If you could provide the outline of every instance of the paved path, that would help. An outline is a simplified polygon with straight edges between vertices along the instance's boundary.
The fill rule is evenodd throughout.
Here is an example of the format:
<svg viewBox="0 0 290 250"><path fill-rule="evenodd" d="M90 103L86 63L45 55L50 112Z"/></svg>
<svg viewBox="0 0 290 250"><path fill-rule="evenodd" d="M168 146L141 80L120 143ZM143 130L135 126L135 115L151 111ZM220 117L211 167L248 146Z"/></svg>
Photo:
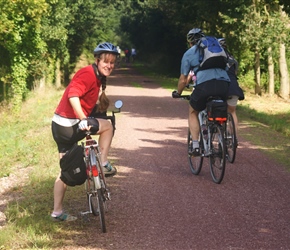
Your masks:
<svg viewBox="0 0 290 250"><path fill-rule="evenodd" d="M121 99L124 103L121 114L117 116L117 128L110 155L118 169L118 175L108 179L112 192L112 200L110 204L110 210L106 216L108 233L104 235L97 231L94 236L95 244L91 245L81 243L80 239L88 236L83 232L76 234L73 244L78 245L78 249L114 249L143 250L232 249L236 250L247 249L290 249L290 207L289 203L290 175L281 167L266 157L250 143L240 138L236 161L234 165L228 164L223 182L219 185L212 182L207 159L199 176L192 175L187 162L186 145L188 104L182 100L175 100L171 98L171 93L149 79L133 73L128 69L117 69L108 82L107 94L114 100Z"/></svg>

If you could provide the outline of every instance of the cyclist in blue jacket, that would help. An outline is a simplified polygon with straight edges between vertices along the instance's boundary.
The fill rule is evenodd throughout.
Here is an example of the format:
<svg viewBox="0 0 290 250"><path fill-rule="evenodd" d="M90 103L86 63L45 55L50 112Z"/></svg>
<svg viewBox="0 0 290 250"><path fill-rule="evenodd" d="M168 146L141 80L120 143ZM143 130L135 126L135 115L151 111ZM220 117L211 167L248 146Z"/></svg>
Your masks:
<svg viewBox="0 0 290 250"><path fill-rule="evenodd" d="M225 69L218 68L211 68L204 70L198 70L196 74L196 85L191 95L189 104L189 127L192 137L193 142L191 154L195 155L199 155L200 153L199 145L198 141L200 129L199 126L198 115L199 111L201 111L206 108L206 101L209 96L219 96L226 101L228 94L228 89L230 81L229 77ZM181 65L181 73L179 78L177 90L172 92L172 97L179 97L186 86L188 81L187 80L189 72L193 69L195 73L198 68L199 62L199 51L196 45L201 38L205 36L205 35L200 28L194 28L189 31L187 35L187 39L191 47L185 52L182 58Z"/></svg>

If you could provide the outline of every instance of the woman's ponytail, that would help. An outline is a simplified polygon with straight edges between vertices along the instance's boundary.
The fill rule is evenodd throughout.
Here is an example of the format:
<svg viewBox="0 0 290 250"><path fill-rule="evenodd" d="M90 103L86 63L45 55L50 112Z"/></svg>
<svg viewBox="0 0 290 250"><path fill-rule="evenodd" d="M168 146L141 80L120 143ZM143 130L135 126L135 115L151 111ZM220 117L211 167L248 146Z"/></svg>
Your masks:
<svg viewBox="0 0 290 250"><path fill-rule="evenodd" d="M109 106L110 102L108 98L105 93L106 85L106 77L102 77L101 81L102 85L102 92L99 98L99 103L97 107L97 112L102 112L100 113L107 111L107 110Z"/></svg>

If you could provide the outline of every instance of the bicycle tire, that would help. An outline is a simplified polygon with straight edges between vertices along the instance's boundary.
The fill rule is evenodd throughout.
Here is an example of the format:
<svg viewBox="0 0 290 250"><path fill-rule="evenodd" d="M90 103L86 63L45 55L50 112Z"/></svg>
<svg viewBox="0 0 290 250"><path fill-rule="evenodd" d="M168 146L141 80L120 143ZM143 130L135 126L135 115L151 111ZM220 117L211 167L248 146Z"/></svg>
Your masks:
<svg viewBox="0 0 290 250"><path fill-rule="evenodd" d="M105 212L105 201L106 201L104 193L104 188L101 184L101 188L97 188L96 183L97 178L101 178L101 176L97 176L99 177L92 177L91 188L90 192L88 195L89 203L92 213L96 216L98 215L100 220L101 230L104 233L106 233ZM90 162L91 166L95 164L99 165L99 162L93 149L89 152L94 155L89 159L96 159L95 163L91 163ZM99 168L99 166L96 167Z"/></svg>
<svg viewBox="0 0 290 250"><path fill-rule="evenodd" d="M98 215L98 211L97 207L98 205L92 202L96 202L96 200L91 199L91 196L97 195L94 192L95 188L95 186L93 181L93 177L88 177L85 184L86 186L87 196L87 200L89 208L93 215Z"/></svg>
<svg viewBox="0 0 290 250"><path fill-rule="evenodd" d="M105 214L105 210L104 201L105 203L104 198L103 189L99 189L97 190L98 198L98 204L99 216L101 227L102 232L105 233L106 233L107 229L106 231Z"/></svg>
<svg viewBox="0 0 290 250"><path fill-rule="evenodd" d="M210 158L210 171L212 178L212 179L216 184L220 184L223 179L225 173L226 159L226 152L224 136L223 128L217 124L213 124L211 127L211 131L210 142L211 150L209 158Z"/></svg>
<svg viewBox="0 0 290 250"><path fill-rule="evenodd" d="M190 169L191 171L194 175L198 175L200 172L202 168L203 162L203 157L201 153L199 156L193 156L192 154L188 153L188 157ZM192 147L192 139L191 134L189 128L188 131L188 135L187 139L188 151L191 151ZM204 150L202 137L200 132L199 139L200 149L202 153Z"/></svg>
<svg viewBox="0 0 290 250"><path fill-rule="evenodd" d="M87 194L89 204L92 212L94 216L99 216L101 228L102 233L106 233L107 229L106 231L105 214L105 210L103 189L95 189L97 190L90 192L92 193Z"/></svg>
<svg viewBox="0 0 290 250"><path fill-rule="evenodd" d="M227 155L227 159L230 163L234 163L236 155L237 145L237 139L235 125L232 114L228 112L228 116L226 124L225 134L226 148L227 152L226 157Z"/></svg>

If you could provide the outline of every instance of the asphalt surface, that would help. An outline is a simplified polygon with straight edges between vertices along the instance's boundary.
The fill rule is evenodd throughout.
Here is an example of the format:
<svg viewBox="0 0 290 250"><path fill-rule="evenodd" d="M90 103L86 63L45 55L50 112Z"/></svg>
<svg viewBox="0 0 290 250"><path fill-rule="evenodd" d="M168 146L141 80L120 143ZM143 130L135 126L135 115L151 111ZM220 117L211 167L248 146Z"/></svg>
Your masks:
<svg viewBox="0 0 290 250"><path fill-rule="evenodd" d="M227 164L225 176L221 184L215 184L211 179L207 158L198 177L191 173L188 165L186 140L187 130L188 102L172 99L169 91L162 88L153 80L137 74L127 67L116 70L108 81L107 94L113 102L120 99L124 102L122 113L117 115L117 129L112 145L110 156L118 170L118 174L108 179L112 194L108 213L106 214L107 234L101 234L96 223L91 222L85 225L86 230L78 229L70 243L63 248L72 249L108 249L149 250L229 249L233 250L252 249L290 249L290 207L289 203L290 175L284 168L262 154L255 146L240 138L235 164Z"/></svg>

